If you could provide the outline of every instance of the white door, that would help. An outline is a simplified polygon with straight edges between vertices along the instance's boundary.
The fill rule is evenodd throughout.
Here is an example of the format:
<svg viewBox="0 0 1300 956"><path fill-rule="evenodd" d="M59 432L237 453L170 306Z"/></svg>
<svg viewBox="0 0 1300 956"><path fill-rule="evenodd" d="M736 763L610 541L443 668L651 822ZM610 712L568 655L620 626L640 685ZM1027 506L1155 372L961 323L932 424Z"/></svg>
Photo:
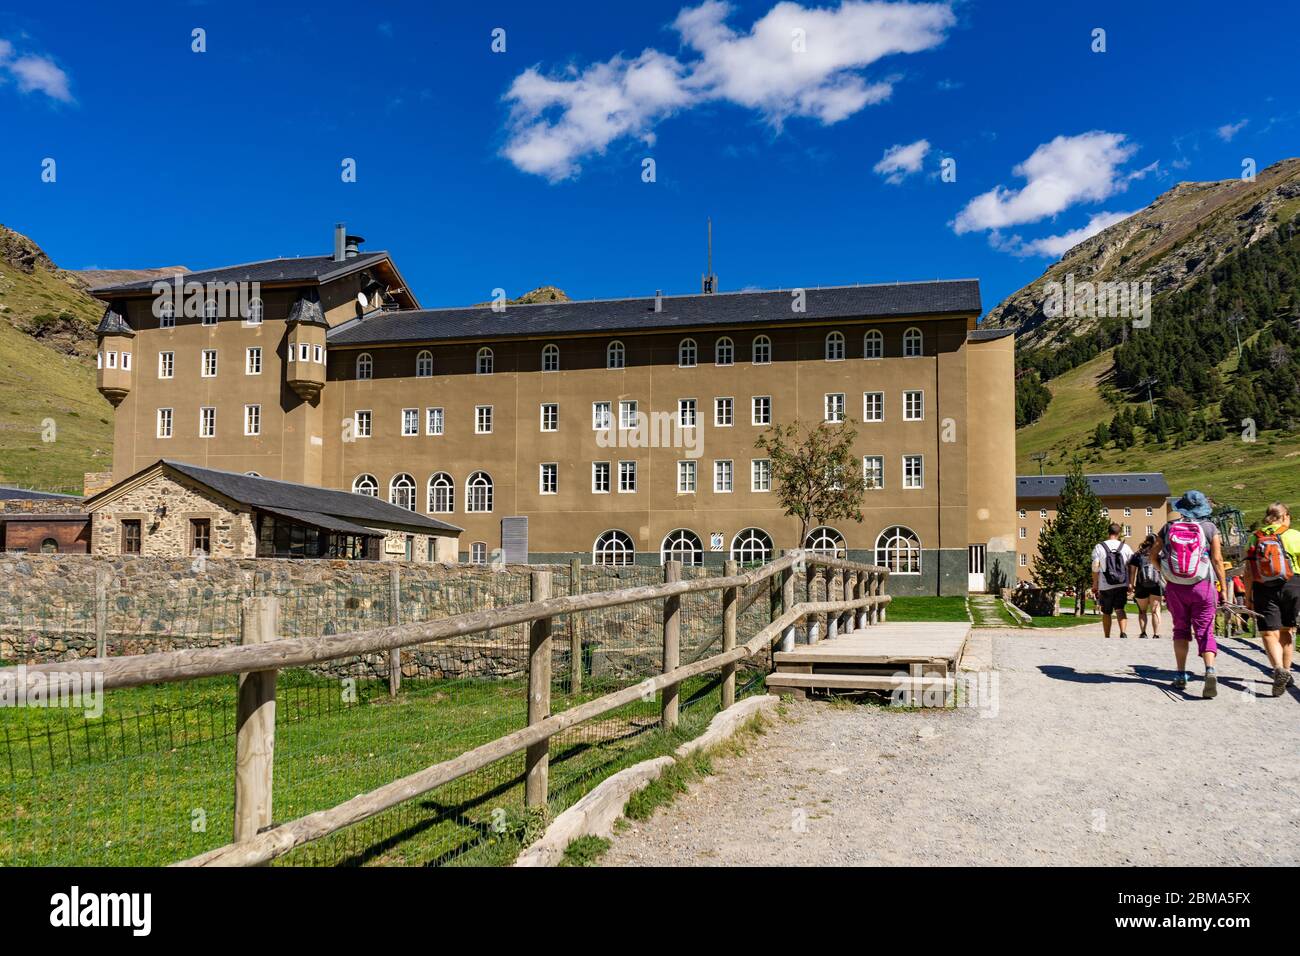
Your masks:
<svg viewBox="0 0 1300 956"><path fill-rule="evenodd" d="M986 545L980 544L968 546L968 591L974 593L983 593L986 589L985 573Z"/></svg>

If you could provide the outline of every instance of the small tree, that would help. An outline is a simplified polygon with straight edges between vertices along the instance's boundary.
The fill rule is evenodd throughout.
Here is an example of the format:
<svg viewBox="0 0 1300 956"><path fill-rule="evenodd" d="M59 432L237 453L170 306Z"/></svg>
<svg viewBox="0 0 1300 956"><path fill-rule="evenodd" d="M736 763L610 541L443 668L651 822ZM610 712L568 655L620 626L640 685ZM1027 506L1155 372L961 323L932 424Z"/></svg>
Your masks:
<svg viewBox="0 0 1300 956"><path fill-rule="evenodd" d="M754 445L770 459L774 490L786 515L798 519L800 523L799 547L803 547L810 528L835 520L850 520L860 523L863 519L861 508L865 485L861 466L853 452L856 433L851 420L838 423L821 422L810 428L797 421L788 424L771 426L758 437Z"/></svg>
<svg viewBox="0 0 1300 956"><path fill-rule="evenodd" d="M1080 463L1076 459L1071 468L1057 506L1057 515L1043 526L1040 534L1034 572L1036 583L1055 598L1064 590L1073 588L1075 592L1075 615L1082 615L1087 591L1091 584L1091 557L1095 545L1107 537L1108 522L1101 514L1101 503L1087 482Z"/></svg>

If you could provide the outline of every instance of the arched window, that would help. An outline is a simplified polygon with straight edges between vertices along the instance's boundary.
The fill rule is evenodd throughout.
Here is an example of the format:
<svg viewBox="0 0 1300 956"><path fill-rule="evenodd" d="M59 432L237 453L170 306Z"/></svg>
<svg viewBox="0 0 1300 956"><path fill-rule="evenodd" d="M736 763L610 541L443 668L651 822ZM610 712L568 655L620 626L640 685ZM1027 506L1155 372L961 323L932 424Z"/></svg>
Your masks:
<svg viewBox="0 0 1300 956"><path fill-rule="evenodd" d="M472 542L470 550L470 563L482 565L487 563L488 551L486 542Z"/></svg>
<svg viewBox="0 0 1300 956"><path fill-rule="evenodd" d="M754 338L752 345L752 364L770 364L772 357L772 346L770 338L765 335L760 335Z"/></svg>
<svg viewBox="0 0 1300 956"><path fill-rule="evenodd" d="M731 366L734 362L734 344L732 339L724 336L718 339L715 344L715 365L722 366Z"/></svg>
<svg viewBox="0 0 1300 956"><path fill-rule="evenodd" d="M559 370L560 366L560 354L558 346L554 344L548 344L543 349L541 355L541 367L543 372L554 372Z"/></svg>
<svg viewBox="0 0 1300 956"><path fill-rule="evenodd" d="M256 325L262 323L264 316L264 303L259 297L255 297L249 300L247 307L247 320L248 324Z"/></svg>
<svg viewBox="0 0 1300 956"><path fill-rule="evenodd" d="M40 549L41 553L58 553L58 543L56 539L52 538L45 538L42 542Z"/></svg>
<svg viewBox="0 0 1300 956"><path fill-rule="evenodd" d="M378 497L379 486L375 477L369 474L362 474L355 477L352 487L354 493L366 495L372 497Z"/></svg>
<svg viewBox="0 0 1300 956"><path fill-rule="evenodd" d="M670 560L677 560L686 566L700 566L703 562L703 549L701 539L694 532L687 529L679 529L669 533L663 541L661 548L661 564Z"/></svg>
<svg viewBox="0 0 1300 956"><path fill-rule="evenodd" d="M441 513L448 514L454 512L454 481L449 474L439 472L431 476L428 485L428 513Z"/></svg>
<svg viewBox="0 0 1300 956"><path fill-rule="evenodd" d="M882 331L873 329L865 333L864 340L864 359L882 359L884 354L884 341Z"/></svg>
<svg viewBox="0 0 1300 956"><path fill-rule="evenodd" d="M835 330L827 335L825 341L825 359L828 361L839 361L844 359L845 355L845 340L843 334Z"/></svg>
<svg viewBox="0 0 1300 956"><path fill-rule="evenodd" d="M633 541L626 533L616 529L605 532L597 538L593 547L593 564L605 566L632 566L635 552Z"/></svg>
<svg viewBox="0 0 1300 956"><path fill-rule="evenodd" d="M485 472L480 471L472 474L469 479L466 486L466 511L472 513L493 511L493 483L491 477Z"/></svg>
<svg viewBox="0 0 1300 956"><path fill-rule="evenodd" d="M923 355L923 336L921 330L915 327L911 327L905 331L903 338L903 353L904 357L918 357Z"/></svg>
<svg viewBox="0 0 1300 956"><path fill-rule="evenodd" d="M433 373L433 357L431 352L427 350L423 350L418 353L416 360L416 377L432 377Z"/></svg>
<svg viewBox="0 0 1300 956"><path fill-rule="evenodd" d="M607 369L621 369L625 368L626 356L626 352L624 344L617 340L610 343L607 347Z"/></svg>
<svg viewBox="0 0 1300 956"><path fill-rule="evenodd" d="M412 511L416 511L416 485L411 475L402 473L395 476L391 479L389 497L391 504Z"/></svg>
<svg viewBox="0 0 1300 956"><path fill-rule="evenodd" d="M174 306L170 301L166 301L161 306L159 311L160 323L160 328L171 328L175 326L175 310Z"/></svg>
<svg viewBox="0 0 1300 956"><path fill-rule="evenodd" d="M356 378L359 380L369 380L373 378L373 361L372 356L368 353L360 353L356 360Z"/></svg>
<svg viewBox="0 0 1300 956"><path fill-rule="evenodd" d="M687 368L696 366L697 362L697 347L696 343L692 338L682 339L679 345L679 367Z"/></svg>
<svg viewBox="0 0 1300 956"><path fill-rule="evenodd" d="M477 352L476 369L477 374L492 374L494 369L494 355L492 349L487 347L483 347Z"/></svg>
<svg viewBox="0 0 1300 956"><path fill-rule="evenodd" d="M921 549L919 539L913 531L903 526L894 526L887 529L881 533L876 542L876 563L887 568L892 574L919 574L921 569Z"/></svg>
<svg viewBox="0 0 1300 956"><path fill-rule="evenodd" d="M218 306L215 299L209 299L204 302L203 324L208 325L216 324L218 316Z"/></svg>
<svg viewBox="0 0 1300 956"><path fill-rule="evenodd" d="M738 533L733 540L731 548L731 558L743 564L764 564L772 558L773 548L771 537L763 530L756 528L747 528Z"/></svg>
<svg viewBox="0 0 1300 956"><path fill-rule="evenodd" d="M844 539L841 533L834 529L826 526L822 526L814 529L809 533L804 543L804 548L809 551L832 557L843 558L847 556Z"/></svg>

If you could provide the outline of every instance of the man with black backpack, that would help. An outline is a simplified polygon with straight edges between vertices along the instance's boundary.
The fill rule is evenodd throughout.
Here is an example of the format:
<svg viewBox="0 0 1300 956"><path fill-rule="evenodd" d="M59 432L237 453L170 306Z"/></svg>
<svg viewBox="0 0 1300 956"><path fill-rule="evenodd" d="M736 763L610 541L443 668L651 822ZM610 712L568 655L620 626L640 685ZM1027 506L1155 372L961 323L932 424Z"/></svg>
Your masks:
<svg viewBox="0 0 1300 956"><path fill-rule="evenodd" d="M1300 531L1291 528L1289 510L1284 504L1274 503L1267 509L1263 526L1254 533L1246 558L1246 603L1261 617L1260 636L1273 669L1272 696L1279 697L1294 683L1292 667L1297 620L1300 615Z"/></svg>
<svg viewBox="0 0 1300 956"><path fill-rule="evenodd" d="M1108 539L1095 545L1092 557L1093 593L1102 615L1103 632L1106 639L1111 636L1112 616L1117 617L1120 638L1127 638L1126 627L1127 616L1126 607L1129 591L1129 579L1128 566L1133 554L1129 546L1122 541L1120 524L1111 523L1108 528Z"/></svg>

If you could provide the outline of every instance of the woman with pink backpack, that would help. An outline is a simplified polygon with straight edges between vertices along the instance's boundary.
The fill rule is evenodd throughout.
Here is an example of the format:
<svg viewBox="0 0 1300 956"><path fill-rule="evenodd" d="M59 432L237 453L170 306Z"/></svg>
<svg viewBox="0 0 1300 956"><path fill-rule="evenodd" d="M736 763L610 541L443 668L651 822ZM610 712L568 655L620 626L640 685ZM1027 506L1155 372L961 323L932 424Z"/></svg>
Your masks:
<svg viewBox="0 0 1300 956"><path fill-rule="evenodd" d="M1191 489L1172 504L1172 511L1176 512L1160 531L1153 552L1166 582L1165 598L1173 623L1173 640L1177 671L1173 684L1174 689L1184 690L1192 675L1185 669L1191 640L1194 636L1205 667L1204 699L1217 696L1217 676L1215 668L1217 645L1214 635L1215 614L1219 600L1216 581L1227 582L1218 527L1209 519L1212 509L1206 495Z"/></svg>

